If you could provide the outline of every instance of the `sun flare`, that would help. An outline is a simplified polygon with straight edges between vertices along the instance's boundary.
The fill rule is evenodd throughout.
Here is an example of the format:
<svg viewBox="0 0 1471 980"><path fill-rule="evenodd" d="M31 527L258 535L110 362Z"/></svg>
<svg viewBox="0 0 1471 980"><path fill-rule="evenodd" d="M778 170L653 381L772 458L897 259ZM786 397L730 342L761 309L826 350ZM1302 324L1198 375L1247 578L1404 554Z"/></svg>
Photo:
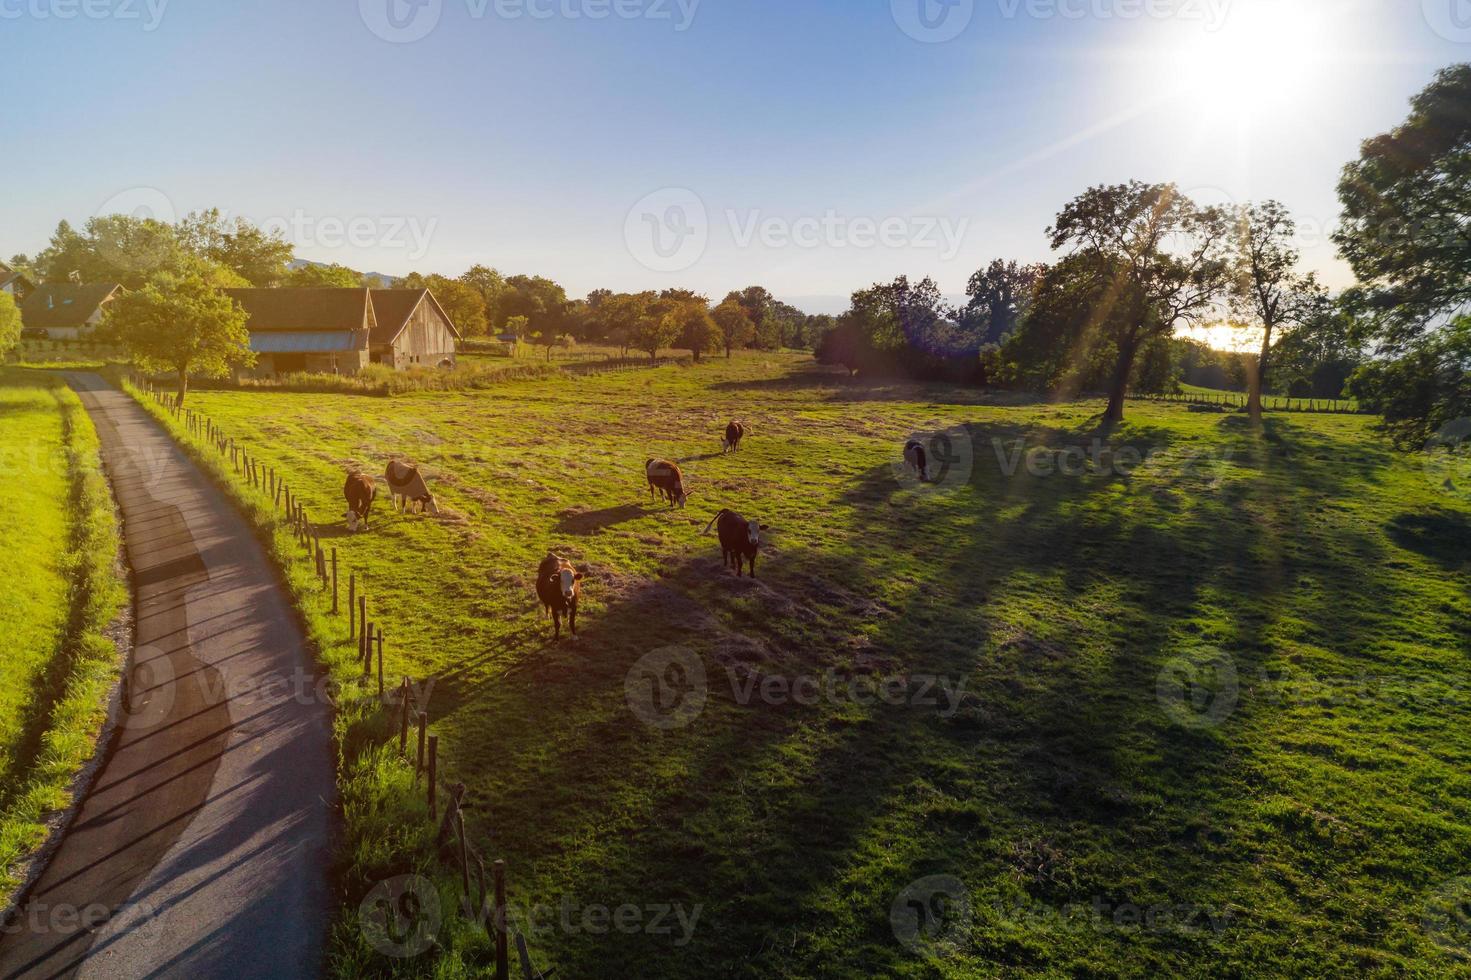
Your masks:
<svg viewBox="0 0 1471 980"><path fill-rule="evenodd" d="M1204 116L1220 119L1243 119L1272 113L1297 101L1321 74L1322 65L1335 53L1329 18L1311 4L1273 2L1238 5L1216 30L1201 26L1172 41L1166 63L1165 85Z"/></svg>

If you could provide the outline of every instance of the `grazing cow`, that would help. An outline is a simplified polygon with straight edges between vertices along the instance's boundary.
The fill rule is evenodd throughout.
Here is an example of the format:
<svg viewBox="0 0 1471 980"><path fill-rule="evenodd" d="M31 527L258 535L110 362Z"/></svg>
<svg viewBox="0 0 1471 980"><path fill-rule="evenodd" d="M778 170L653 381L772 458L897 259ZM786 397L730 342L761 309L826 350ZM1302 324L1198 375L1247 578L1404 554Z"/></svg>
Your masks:
<svg viewBox="0 0 1471 980"><path fill-rule="evenodd" d="M683 508L686 504L689 493L684 487L682 473L677 463L660 459L648 459L645 469L651 495L657 500L661 495L669 501L671 508L677 506Z"/></svg>
<svg viewBox="0 0 1471 980"><path fill-rule="evenodd" d="M348 475L344 488L344 493L348 507L347 518L347 526L350 531L357 531L360 525L365 531L368 526L368 518L376 497L376 486L373 478L359 471L354 471Z"/></svg>
<svg viewBox="0 0 1471 980"><path fill-rule="evenodd" d="M923 444L915 440L910 440L906 445L904 451L904 458L906 466L918 475L920 482L928 482L927 465L927 453Z"/></svg>
<svg viewBox="0 0 1471 980"><path fill-rule="evenodd" d="M583 573L577 571L570 562L550 552L539 566L536 585L537 593L541 603L554 619L555 639L560 640L561 613L566 612L571 634L576 637L576 624L577 606Z"/></svg>
<svg viewBox="0 0 1471 980"><path fill-rule="evenodd" d="M739 445L746 433L746 428L742 422L733 421L728 424L722 443L722 453L738 451Z"/></svg>
<svg viewBox="0 0 1471 980"><path fill-rule="evenodd" d="M393 459L388 465L385 475L385 479L392 494L395 508L399 510L400 504L404 513L411 513L415 504L419 505L420 511L438 516L439 512L436 499L429 491L416 465Z"/></svg>
<svg viewBox="0 0 1471 980"><path fill-rule="evenodd" d="M756 560L760 544L760 532L767 528L753 520L749 521L732 511L725 509L719 512L706 528L706 534L718 524L718 532L723 554L723 564L728 567L735 567L738 577L742 576L744 563L749 560L750 576L755 577Z"/></svg>

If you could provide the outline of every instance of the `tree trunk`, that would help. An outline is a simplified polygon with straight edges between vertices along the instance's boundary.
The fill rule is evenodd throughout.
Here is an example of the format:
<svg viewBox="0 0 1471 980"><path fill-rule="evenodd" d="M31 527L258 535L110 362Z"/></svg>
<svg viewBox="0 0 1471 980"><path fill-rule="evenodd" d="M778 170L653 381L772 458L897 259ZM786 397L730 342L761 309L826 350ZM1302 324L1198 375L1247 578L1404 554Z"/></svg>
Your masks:
<svg viewBox="0 0 1471 980"><path fill-rule="evenodd" d="M1108 426L1123 421L1125 401L1133 365L1137 351L1137 343L1132 341L1120 348L1115 374L1109 394L1108 404L1104 417L1104 425Z"/></svg>
<svg viewBox="0 0 1471 980"><path fill-rule="evenodd" d="M1272 334L1272 324L1266 324L1263 343L1256 369L1249 380L1248 412L1252 421L1260 422L1263 412L1262 400L1267 376Z"/></svg>
<svg viewBox="0 0 1471 980"><path fill-rule="evenodd" d="M187 369L180 369L178 372L178 381L177 385L178 403L181 407L184 404L188 388Z"/></svg>
<svg viewBox="0 0 1471 980"><path fill-rule="evenodd" d="M731 359L732 355L732 346L728 342L725 347L725 352L727 359Z"/></svg>

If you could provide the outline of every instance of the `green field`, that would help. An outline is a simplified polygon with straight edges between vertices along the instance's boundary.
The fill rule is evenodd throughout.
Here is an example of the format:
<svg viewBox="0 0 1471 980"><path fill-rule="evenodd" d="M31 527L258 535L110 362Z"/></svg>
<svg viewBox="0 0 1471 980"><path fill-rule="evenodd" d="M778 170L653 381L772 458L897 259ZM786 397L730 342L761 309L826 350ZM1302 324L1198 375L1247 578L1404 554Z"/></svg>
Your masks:
<svg viewBox="0 0 1471 980"><path fill-rule="evenodd" d="M1092 444L1099 404L1002 404L966 388L851 384L794 355L751 355L699 365L386 398L253 392L195 392L190 401L290 480L348 569L366 573L373 614L387 632L388 675L438 678L428 707L447 775L471 787L470 838L507 865L512 908L536 907L527 929L539 964L567 977L1404 976L1464 971L1471 942L1462 908L1471 860L1470 501L1392 450L1365 416L1271 415L1257 432L1243 415L1136 402L1105 453ZM409 871L426 835L397 828L349 760L343 922L335 949L339 973L468 976L483 970L489 949L468 930L445 930L442 951L417 961L378 958L353 933L355 905L372 881ZM381 500L371 532L349 536L341 525L343 473L402 454L424 465L445 510L439 519L393 515ZM532 591L536 563L552 548L587 571L578 640L555 644ZM770 525L756 581L726 572L705 523L725 505ZM919 487L895 468L906 437L949 427L955 459L937 487ZM641 464L655 454L682 460L692 492L688 511L650 503ZM707 701L696 717L648 711L649 673L688 695L701 686L665 666L703 667ZM731 417L751 426L744 452L721 456L719 434ZM851 690L852 679L896 680L890 704ZM800 700L789 685L831 673L836 683ZM448 864L439 875L448 903L458 891ZM324 652L341 672L345 646Z"/></svg>
<svg viewBox="0 0 1471 980"><path fill-rule="evenodd" d="M0 899L16 885L16 862L44 840L46 814L71 802L71 779L91 755L105 715L105 699L119 672L119 656L113 643L102 634L125 600L124 584L115 566L119 539L111 502L100 467L96 435L77 397L51 375L0 368L0 539L4 545L5 600L0 603L0 633L7 641L0 663Z"/></svg>

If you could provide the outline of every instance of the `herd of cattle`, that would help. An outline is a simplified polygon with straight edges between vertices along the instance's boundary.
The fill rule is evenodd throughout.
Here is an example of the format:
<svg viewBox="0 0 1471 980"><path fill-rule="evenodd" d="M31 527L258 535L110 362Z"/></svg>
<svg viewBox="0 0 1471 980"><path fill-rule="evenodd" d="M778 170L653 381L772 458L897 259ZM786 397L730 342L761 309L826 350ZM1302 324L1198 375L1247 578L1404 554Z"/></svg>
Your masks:
<svg viewBox="0 0 1471 980"><path fill-rule="evenodd" d="M555 639L560 639L561 619L565 614L571 634L575 637L577 606L583 574L566 559L551 552L538 566L536 590L540 604L553 618ZM722 552L724 567L733 568L741 578L747 568L754 579L761 532L767 527L728 509L721 509L711 520L704 533L716 529ZM438 504L417 467L400 459L389 462L383 478L390 492L395 512L439 514ZM690 495L678 463L653 457L646 461L644 470L651 498L667 502L671 508L684 508ZM357 469L348 474L343 492L348 506L346 521L349 531L365 530L378 492L375 479ZM904 463L923 480L927 479L927 459L923 444L912 440L905 446ZM737 451L748 430L742 422L732 420L726 428L722 443L722 454Z"/></svg>

